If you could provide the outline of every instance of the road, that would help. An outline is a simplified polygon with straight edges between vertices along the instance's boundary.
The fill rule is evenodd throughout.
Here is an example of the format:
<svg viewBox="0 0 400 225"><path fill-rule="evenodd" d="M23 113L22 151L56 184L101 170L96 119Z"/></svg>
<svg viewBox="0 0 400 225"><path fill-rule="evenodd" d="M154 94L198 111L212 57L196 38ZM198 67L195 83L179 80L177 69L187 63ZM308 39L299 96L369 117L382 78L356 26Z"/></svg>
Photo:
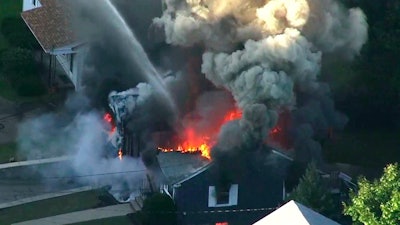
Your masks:
<svg viewBox="0 0 400 225"><path fill-rule="evenodd" d="M74 188L81 187L82 185L70 183L63 181L58 180L51 182L42 182L38 180L14 180L0 179L0 204L14 201L30 197L52 193L56 192L60 192Z"/></svg>

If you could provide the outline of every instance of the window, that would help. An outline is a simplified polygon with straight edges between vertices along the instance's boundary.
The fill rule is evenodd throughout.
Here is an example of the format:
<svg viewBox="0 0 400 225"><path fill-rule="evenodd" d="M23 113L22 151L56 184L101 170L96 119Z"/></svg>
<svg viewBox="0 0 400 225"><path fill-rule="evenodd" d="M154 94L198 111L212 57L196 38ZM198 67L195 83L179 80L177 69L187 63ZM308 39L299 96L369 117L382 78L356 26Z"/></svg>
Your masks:
<svg viewBox="0 0 400 225"><path fill-rule="evenodd" d="M35 6L36 6L37 0L32 0L32 4Z"/></svg>
<svg viewBox="0 0 400 225"><path fill-rule="evenodd" d="M223 187L209 186L208 207L219 207L232 206L237 205L238 201L238 184L233 184L225 187Z"/></svg>
<svg viewBox="0 0 400 225"><path fill-rule="evenodd" d="M69 68L70 66L70 71L73 72L73 68L74 64L73 65L74 61L74 54L70 54L70 60L69 58L70 62Z"/></svg>
<svg viewBox="0 0 400 225"><path fill-rule="evenodd" d="M217 185L215 192L216 190L216 197L217 205L225 204L229 204L229 193L230 185L225 185L227 186L219 187Z"/></svg>

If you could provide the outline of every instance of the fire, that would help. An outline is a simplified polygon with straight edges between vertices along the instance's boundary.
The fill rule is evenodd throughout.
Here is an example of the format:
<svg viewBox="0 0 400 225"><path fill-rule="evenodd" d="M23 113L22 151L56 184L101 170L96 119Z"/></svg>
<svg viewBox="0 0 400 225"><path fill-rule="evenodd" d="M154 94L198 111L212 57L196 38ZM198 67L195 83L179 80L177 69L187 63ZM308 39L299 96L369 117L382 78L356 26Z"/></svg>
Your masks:
<svg viewBox="0 0 400 225"><path fill-rule="evenodd" d="M238 109L234 109L225 114L225 115L220 122L216 124L215 128L210 133L206 134L200 134L191 126L186 127L183 133L184 140L175 148L169 148L159 147L158 149L163 152L172 152L174 151L184 153L201 153L201 156L210 160L211 158L210 151L212 147L216 142L215 139L221 127L226 123L230 121L240 119L242 116L242 112Z"/></svg>
<svg viewBox="0 0 400 225"><path fill-rule="evenodd" d="M272 135L277 134L281 132L281 128L278 126L277 126L272 129L271 130L269 134Z"/></svg>
<svg viewBox="0 0 400 225"><path fill-rule="evenodd" d="M200 153L202 157L211 160L210 150L216 143L216 138L220 130L223 125L230 121L237 120L242 118L242 111L238 109L233 109L225 114L223 118L221 118L220 122L216 123L214 128L202 133L202 132L196 130L195 121L190 121L187 126L184 130L181 135L183 140L175 147L158 147L158 150L165 152L170 152L193 153ZM280 126L279 122L276 127L272 128L268 136L280 136L282 132L282 128Z"/></svg>
<svg viewBox="0 0 400 225"><path fill-rule="evenodd" d="M235 109L234 111L229 112L225 115L224 120L222 125L226 123L227 122L234 120L241 119L242 115L242 113L239 109Z"/></svg>
<svg viewBox="0 0 400 225"><path fill-rule="evenodd" d="M104 121L108 123L111 127L110 134L114 133L116 131L116 127L114 123L112 115L110 113L106 113L103 117Z"/></svg>
<svg viewBox="0 0 400 225"><path fill-rule="evenodd" d="M105 113L105 115L103 117L104 121L108 123L106 124L109 124L111 128L109 132L109 137L111 137L114 133L116 130L116 125L114 123L112 115L109 113ZM122 149L119 149L118 152L118 157L121 161L122 160L123 154Z"/></svg>
<svg viewBox="0 0 400 225"><path fill-rule="evenodd" d="M118 153L118 157L121 161L122 160L123 152L122 154L122 149L119 149Z"/></svg>

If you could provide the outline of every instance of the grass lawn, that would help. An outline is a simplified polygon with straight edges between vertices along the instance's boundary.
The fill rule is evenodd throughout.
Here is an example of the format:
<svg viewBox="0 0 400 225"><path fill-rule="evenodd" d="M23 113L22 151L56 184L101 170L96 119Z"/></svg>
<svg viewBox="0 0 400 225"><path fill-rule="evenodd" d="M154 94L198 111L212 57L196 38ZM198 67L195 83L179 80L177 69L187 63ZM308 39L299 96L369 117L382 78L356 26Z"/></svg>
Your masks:
<svg viewBox="0 0 400 225"><path fill-rule="evenodd" d="M13 157L16 159L17 158L16 155L17 151L16 147L16 143L10 143L6 144L0 145L0 163L8 163L10 158Z"/></svg>
<svg viewBox="0 0 400 225"><path fill-rule="evenodd" d="M85 222L69 224L70 225L132 225L132 224L127 216L121 216L117 217L114 217L103 219L89 221Z"/></svg>
<svg viewBox="0 0 400 225"><path fill-rule="evenodd" d="M98 197L99 193L94 190L90 190L92 191L87 191L45 200L29 203L0 210L0 224L10 224L23 221L41 218L51 216L67 213L71 212L84 210L94 208L100 204L101 202Z"/></svg>
<svg viewBox="0 0 400 225"><path fill-rule="evenodd" d="M22 10L22 0L0 0L0 25L3 18L5 18L10 16L14 16L18 17ZM8 43L7 42L4 38L0 32L0 50L4 49L8 47Z"/></svg>
<svg viewBox="0 0 400 225"><path fill-rule="evenodd" d="M342 133L335 134L333 140L328 141L323 147L324 154L328 161L337 162L357 164L363 166L380 166L385 165L388 163L395 162L400 160L400 132L390 131L368 130L370 131L346 131Z"/></svg>

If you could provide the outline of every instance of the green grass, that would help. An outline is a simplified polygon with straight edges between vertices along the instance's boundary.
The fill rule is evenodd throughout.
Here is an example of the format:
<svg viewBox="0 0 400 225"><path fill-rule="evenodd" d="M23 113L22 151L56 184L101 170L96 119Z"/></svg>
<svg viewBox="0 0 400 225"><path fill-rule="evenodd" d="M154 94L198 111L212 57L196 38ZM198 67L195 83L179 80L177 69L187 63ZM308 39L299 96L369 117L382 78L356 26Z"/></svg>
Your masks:
<svg viewBox="0 0 400 225"><path fill-rule="evenodd" d="M93 191L88 191L76 193L70 195L29 203L0 210L0 224L10 224L18 222L52 216L67 213L89 209L93 208L99 205L101 202L98 198L98 192L91 190Z"/></svg>
<svg viewBox="0 0 400 225"><path fill-rule="evenodd" d="M14 159L17 159L17 152L16 143L10 143L6 144L0 145L0 163L7 163L11 157L14 157Z"/></svg>
<svg viewBox="0 0 400 225"><path fill-rule="evenodd" d="M22 10L22 0L0 0L0 25L4 18L11 16L19 17ZM4 49L8 47L8 44L4 37L3 37L1 33L0 34L0 50Z"/></svg>
<svg viewBox="0 0 400 225"><path fill-rule="evenodd" d="M323 145L324 154L328 161L335 162L350 163L365 166L380 166L385 165L388 163L395 162L400 160L400 131L387 131L371 130L369 131L348 131L341 133L335 134L333 139Z"/></svg>
<svg viewBox="0 0 400 225"><path fill-rule="evenodd" d="M68 224L71 225L132 225L132 224L127 216L120 216L118 217L110 217L112 218L101 219L89 221L78 223Z"/></svg>

